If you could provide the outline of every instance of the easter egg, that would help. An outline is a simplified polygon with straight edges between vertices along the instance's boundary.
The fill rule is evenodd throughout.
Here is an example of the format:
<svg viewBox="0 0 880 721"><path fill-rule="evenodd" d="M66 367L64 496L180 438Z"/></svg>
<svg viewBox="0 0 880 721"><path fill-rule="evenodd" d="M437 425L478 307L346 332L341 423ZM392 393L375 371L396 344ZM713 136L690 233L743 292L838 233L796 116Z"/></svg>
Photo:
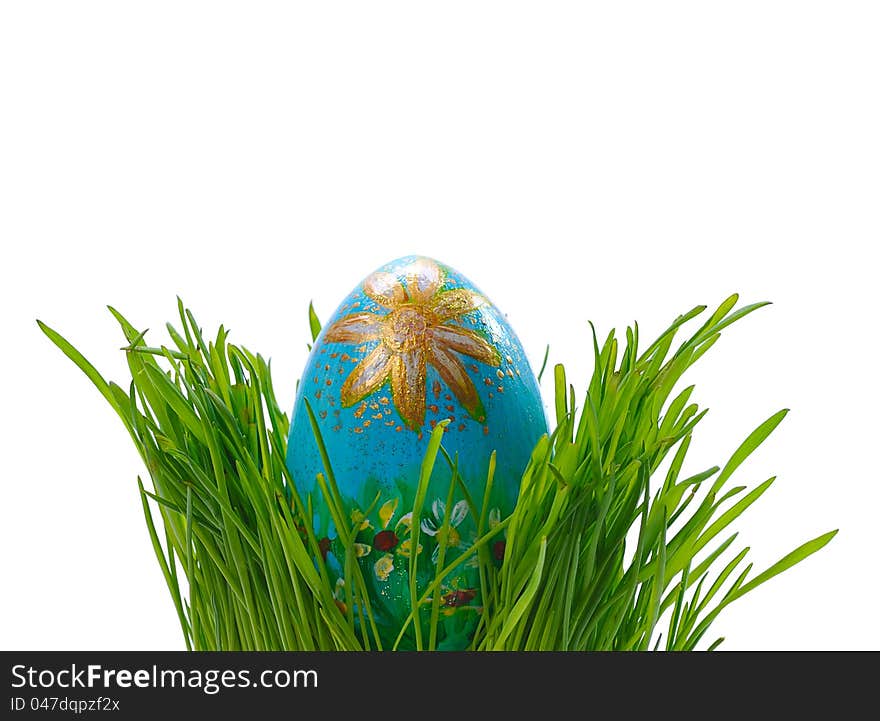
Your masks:
<svg viewBox="0 0 880 721"><path fill-rule="evenodd" d="M416 554L417 586L421 590L436 577L440 561L444 568L473 545L481 513L485 532L513 510L523 472L534 447L547 426L537 381L516 335L500 311L467 278L451 268L429 258L410 256L393 261L368 276L345 298L316 338L297 389L288 443L287 464L296 489L315 515L311 520L328 570L336 581L340 607L344 607L344 551L326 499L316 478L333 476L350 530L354 528L356 556L369 592L371 610L382 635L383 647L390 647L410 610L410 558ZM475 553L448 574L437 591L442 609L441 648L465 648L481 611ZM411 514L430 433L443 424L442 449L434 466L419 519ZM490 545L490 555L500 562L504 551L503 534ZM484 498L492 452L496 459L490 495ZM316 436L316 428L331 468L326 468ZM418 548L413 547L413 527L418 524Z"/></svg>

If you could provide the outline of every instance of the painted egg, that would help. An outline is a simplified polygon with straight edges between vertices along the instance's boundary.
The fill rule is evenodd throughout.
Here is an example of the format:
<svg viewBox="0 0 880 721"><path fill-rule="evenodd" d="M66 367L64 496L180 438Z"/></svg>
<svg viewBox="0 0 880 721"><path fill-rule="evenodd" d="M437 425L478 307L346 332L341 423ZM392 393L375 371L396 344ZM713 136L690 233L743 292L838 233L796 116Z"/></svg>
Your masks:
<svg viewBox="0 0 880 721"><path fill-rule="evenodd" d="M344 554L316 477L326 473L307 409L311 408L351 525L356 531L356 550L385 649L391 646L410 611L409 565L413 552L417 555L417 586L421 589L436 577L441 545L445 545L444 567L473 544L484 499L490 455L496 451L496 465L490 497L486 502L486 526L494 525L512 510L531 451L547 427L537 382L518 339L500 311L464 276L439 262L423 257L407 257L389 263L367 277L347 297L324 326L313 347L297 390L289 438L287 464L296 488L304 499L310 495L314 526L328 569L342 587ZM441 648L464 648L481 612L474 555L447 576L439 589L442 610ZM411 512L430 432L444 420L443 449L435 464L421 518L414 520ZM452 505L447 503L454 468L471 498L455 488ZM491 545L491 554L500 562L505 548L502 535ZM414 523L420 528L418 549L412 548L411 537ZM405 635L402 648L412 641ZM345 589L337 588L341 602Z"/></svg>

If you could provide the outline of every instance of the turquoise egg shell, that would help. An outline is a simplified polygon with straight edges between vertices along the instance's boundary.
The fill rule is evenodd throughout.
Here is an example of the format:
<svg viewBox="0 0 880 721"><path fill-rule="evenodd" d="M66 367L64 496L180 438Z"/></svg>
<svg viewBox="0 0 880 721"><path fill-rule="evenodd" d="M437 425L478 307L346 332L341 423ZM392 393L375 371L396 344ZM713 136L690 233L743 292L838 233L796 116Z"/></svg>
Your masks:
<svg viewBox="0 0 880 721"><path fill-rule="evenodd" d="M315 531L324 540L328 567L341 575L335 529L315 477L325 471L309 419L306 401L313 411L339 489L353 522L362 524L357 539L362 566L376 596L375 610L391 626L409 612L408 539L412 529L412 504L430 434L438 422L448 419L442 442L471 496L473 507L457 492L450 512L452 529L445 564L474 540L492 451L497 452L489 523L509 514L516 500L521 477L536 442L548 430L537 382L516 334L498 309L466 278L451 268L428 258L409 256L386 264L357 285L326 322L311 351L297 390L289 438L287 464L298 492L305 498L310 493ZM434 578L438 531L443 523L452 470L441 454L435 465L420 523L419 574L426 583ZM465 567L441 589L444 609L478 609L473 569ZM460 643L474 623L451 618L446 621L450 638L458 634ZM504 545L493 547L499 558Z"/></svg>

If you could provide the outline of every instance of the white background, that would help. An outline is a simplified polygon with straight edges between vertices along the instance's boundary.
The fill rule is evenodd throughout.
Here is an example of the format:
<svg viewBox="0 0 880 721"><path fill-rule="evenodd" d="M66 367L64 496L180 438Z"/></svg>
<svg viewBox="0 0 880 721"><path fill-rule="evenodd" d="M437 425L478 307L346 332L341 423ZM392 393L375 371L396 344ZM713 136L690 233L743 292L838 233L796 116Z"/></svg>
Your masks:
<svg viewBox="0 0 880 721"><path fill-rule="evenodd" d="M877 305L875 246L880 232L880 12L873 2L761 2L730 3L180 3L3 3L0 13L0 243L2 247L2 413L0 647L10 649L178 649L183 640L144 526L135 480L144 470L121 424L93 387L36 329L37 316L63 332L111 379L126 380L121 334L103 305L111 302L160 343L179 293L208 329L225 322L235 340L272 357L278 394L290 406L306 353L308 301L325 317L362 276L389 259L412 252L435 256L471 277L506 313L537 366L547 342L581 390L590 368L589 319L604 333L638 319L646 340L695 303L718 304L729 292L775 304L733 327L690 374L698 402L712 408L693 441L691 471L722 461L754 426L782 406L793 409L782 426L738 474L750 486L778 473L779 481L737 525L759 569L821 531L842 529L828 549L734 605L714 626L728 649L880 649L878 620Z"/></svg>

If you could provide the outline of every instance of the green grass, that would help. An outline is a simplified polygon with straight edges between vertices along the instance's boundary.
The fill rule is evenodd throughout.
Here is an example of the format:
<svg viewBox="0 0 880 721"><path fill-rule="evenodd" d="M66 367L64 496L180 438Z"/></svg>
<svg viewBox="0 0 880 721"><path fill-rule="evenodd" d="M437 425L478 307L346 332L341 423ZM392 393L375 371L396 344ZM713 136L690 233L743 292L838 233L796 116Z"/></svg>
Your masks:
<svg viewBox="0 0 880 721"><path fill-rule="evenodd" d="M560 364L554 368L556 428L538 442L522 478L518 504L510 516L490 525L487 508L474 508L479 540L460 556L442 547L436 578L424 589L411 584L412 612L397 639L412 638L417 649L437 649L441 579L477 554L483 609L471 646L473 650L623 650L716 648L723 639L708 635L724 608L822 548L837 532L831 531L806 542L768 568L755 574L731 524L772 486L773 477L750 489L731 481L738 468L785 418L785 409L764 420L733 452L724 465L682 477L694 432L704 414L691 399L693 385L671 396L683 374L717 341L722 330L765 304L736 307L738 296L731 296L684 340L675 344L680 331L706 312L702 305L677 318L661 336L641 351L638 325L628 328L620 341L612 330L601 344L594 331L594 369L584 394L579 395ZM355 528L346 514L325 451L325 469L317 481L345 549L343 588L331 583L308 519L312 514L295 490L284 463L289 420L275 399L268 361L228 341L223 326L207 340L191 312L179 302L179 327L168 324L169 346L150 347L137 329L111 307L124 335L131 378L125 387L109 382L62 336L38 320L41 329L94 383L129 431L152 481L149 488L138 478L147 529L189 649L364 650L382 648L364 581L353 547ZM429 439L413 510L418 520L435 463L455 463L442 447L443 427L440 423ZM504 563L495 563L490 547L504 537ZM311 307L308 319L313 341L321 326ZM413 547L418 547L419 522L413 522Z"/></svg>

